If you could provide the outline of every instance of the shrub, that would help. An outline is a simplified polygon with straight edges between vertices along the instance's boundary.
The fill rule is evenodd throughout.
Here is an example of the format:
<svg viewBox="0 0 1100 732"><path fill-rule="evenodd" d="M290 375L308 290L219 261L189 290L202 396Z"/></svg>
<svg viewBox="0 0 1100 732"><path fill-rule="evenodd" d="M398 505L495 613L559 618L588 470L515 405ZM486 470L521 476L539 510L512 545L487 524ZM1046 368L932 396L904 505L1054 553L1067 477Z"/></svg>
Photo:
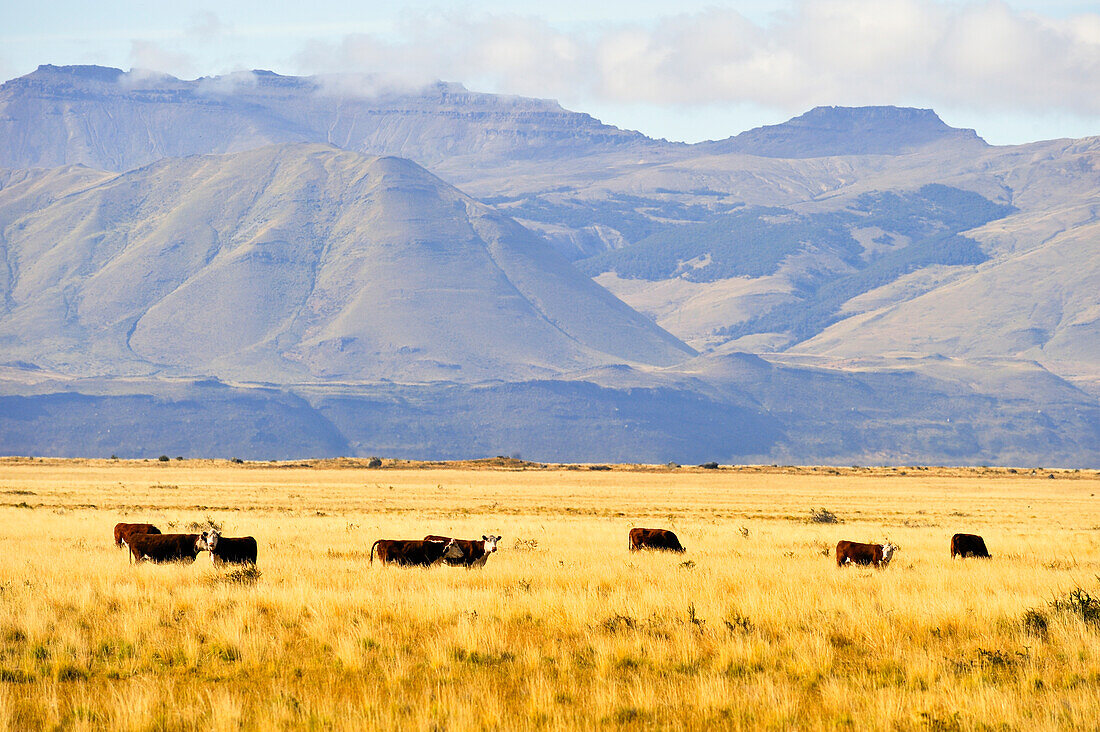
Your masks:
<svg viewBox="0 0 1100 732"><path fill-rule="evenodd" d="M1074 615L1078 617L1084 622L1092 624L1100 624L1100 597L1094 597L1081 587L1077 587L1063 597L1052 600L1050 604L1054 611Z"/></svg>
<svg viewBox="0 0 1100 732"><path fill-rule="evenodd" d="M188 524L188 529L198 532L204 532L210 530L217 530L219 533L223 531L223 524L215 521L207 515L202 522L197 522L193 521Z"/></svg>
<svg viewBox="0 0 1100 732"><path fill-rule="evenodd" d="M724 620L725 625L729 633L733 634L738 633L748 633L752 631L753 625L749 617L734 611L728 614Z"/></svg>
<svg viewBox="0 0 1100 732"><path fill-rule="evenodd" d="M170 461L170 457L164 454L163 454L158 457L158 460L162 462L166 462Z"/></svg>
<svg viewBox="0 0 1100 732"><path fill-rule="evenodd" d="M369 468L378 468L382 466L382 461L379 457L373 456L368 459L367 466Z"/></svg>
<svg viewBox="0 0 1100 732"><path fill-rule="evenodd" d="M810 514L809 522L823 524L837 524L841 523L841 519L833 512L823 507L819 508L811 508L809 512Z"/></svg>
<svg viewBox="0 0 1100 732"><path fill-rule="evenodd" d="M615 614L605 619L600 623L600 627L605 631L613 634L625 630L634 630L637 626L637 621L632 617L627 615Z"/></svg>
<svg viewBox="0 0 1100 732"><path fill-rule="evenodd" d="M250 565L240 568L231 570L222 574L212 575L209 579L210 584L215 585L223 584L228 585L250 586L256 584L262 576L261 571L254 565Z"/></svg>
<svg viewBox="0 0 1100 732"><path fill-rule="evenodd" d="M1045 613L1038 609L1030 609L1024 612L1022 623L1024 629L1027 634L1043 638L1047 637L1048 627L1048 619Z"/></svg>
<svg viewBox="0 0 1100 732"><path fill-rule="evenodd" d="M711 461L712 462L707 462L700 465L701 468L708 469L719 469L719 463Z"/></svg>

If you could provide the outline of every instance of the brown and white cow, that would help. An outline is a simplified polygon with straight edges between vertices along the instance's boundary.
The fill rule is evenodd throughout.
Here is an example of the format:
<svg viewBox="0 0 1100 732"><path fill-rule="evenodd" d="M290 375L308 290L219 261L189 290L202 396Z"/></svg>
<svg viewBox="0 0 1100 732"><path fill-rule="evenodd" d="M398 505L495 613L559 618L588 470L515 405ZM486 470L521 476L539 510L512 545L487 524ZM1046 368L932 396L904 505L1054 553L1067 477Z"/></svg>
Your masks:
<svg viewBox="0 0 1100 732"><path fill-rule="evenodd" d="M219 537L217 531L209 531L202 534L135 534L131 536L129 543L132 560L136 562L151 561L155 563L176 562L193 562L201 551L213 551L217 544Z"/></svg>
<svg viewBox="0 0 1100 732"><path fill-rule="evenodd" d="M385 540L379 539L372 545L370 561L373 565L376 548L380 562L387 564L396 564L402 566L418 566L429 567L438 564L445 559L461 558L462 552L453 539L445 541L405 540Z"/></svg>
<svg viewBox="0 0 1100 732"><path fill-rule="evenodd" d="M686 551L680 542L676 534L669 530L664 529L632 528L629 532L629 548L632 552L646 549L670 551L682 553Z"/></svg>
<svg viewBox="0 0 1100 732"><path fill-rule="evenodd" d="M253 536L241 537L225 537L219 535L215 545L211 550L212 561L214 565L218 566L226 564L257 564L257 541Z"/></svg>
<svg viewBox="0 0 1100 732"><path fill-rule="evenodd" d="M136 534L161 534L161 532L155 525L148 523L117 523L114 528L114 539L117 547L120 548L125 544L129 544L129 536Z"/></svg>
<svg viewBox="0 0 1100 732"><path fill-rule="evenodd" d="M965 557L991 558L986 546L983 538L978 535L961 533L957 533L952 536L951 543L951 555L953 559L957 556Z"/></svg>
<svg viewBox="0 0 1100 732"><path fill-rule="evenodd" d="M480 540L473 540L453 539L455 545L461 549L463 556L456 558L444 558L445 563L452 566L463 566L467 568L482 567L486 564L489 555L497 550L497 544L502 536L484 535ZM449 537L434 535L424 536L425 541L445 542L453 540Z"/></svg>
<svg viewBox="0 0 1100 732"><path fill-rule="evenodd" d="M870 565L879 567L888 565L894 553L899 548L891 543L882 544L862 543L840 540L836 548L836 559L838 568L847 564Z"/></svg>

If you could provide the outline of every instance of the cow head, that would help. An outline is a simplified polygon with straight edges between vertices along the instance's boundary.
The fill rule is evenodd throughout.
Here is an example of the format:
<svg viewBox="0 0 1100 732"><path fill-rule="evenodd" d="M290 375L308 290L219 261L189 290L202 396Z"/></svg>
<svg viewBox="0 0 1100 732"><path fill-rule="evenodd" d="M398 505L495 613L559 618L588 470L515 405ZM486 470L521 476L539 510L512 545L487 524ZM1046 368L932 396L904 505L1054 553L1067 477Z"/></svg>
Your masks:
<svg viewBox="0 0 1100 732"><path fill-rule="evenodd" d="M485 554L489 554L497 550L497 544L502 537L501 536L483 535L482 539L483 541L483 546Z"/></svg>
<svg viewBox="0 0 1100 732"><path fill-rule="evenodd" d="M447 541L442 557L442 559L458 559L463 556L463 552L460 546L456 542L453 538Z"/></svg>
<svg viewBox="0 0 1100 732"><path fill-rule="evenodd" d="M899 547L888 542L882 546L883 553L882 560L882 564L888 564L890 561L895 551L897 551Z"/></svg>
<svg viewBox="0 0 1100 732"><path fill-rule="evenodd" d="M220 537L220 533L217 529L212 529L202 533L196 541L196 550L200 552L205 551L213 552Z"/></svg>

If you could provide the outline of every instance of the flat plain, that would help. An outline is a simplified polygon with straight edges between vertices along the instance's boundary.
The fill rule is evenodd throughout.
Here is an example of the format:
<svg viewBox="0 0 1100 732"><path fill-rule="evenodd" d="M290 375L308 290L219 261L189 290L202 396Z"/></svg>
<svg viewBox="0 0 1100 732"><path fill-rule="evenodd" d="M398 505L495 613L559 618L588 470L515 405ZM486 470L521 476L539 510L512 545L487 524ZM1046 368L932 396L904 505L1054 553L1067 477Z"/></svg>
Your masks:
<svg viewBox="0 0 1100 732"><path fill-rule="evenodd" d="M354 460L235 464L224 461L127 461L0 459L0 720L7 728L116 729L591 729L1097 729L1100 721L1100 477L1095 471L976 469L725 467L717 470L637 466L536 466L505 460L450 464L385 462L378 470ZM132 565L110 536L117 521L151 521L168 533L213 522L227 535L254 535L259 543L259 573L214 569L206 553L193 565ZM420 538L427 533L504 537L484 569L404 569L370 564L370 546L377 538ZM894 542L901 548L885 569L837 567L831 550L839 539ZM628 552L627 531L634 525L676 530L688 550L684 555ZM949 537L960 530L984 535L993 560L951 560ZM814 522L810 511L825 508L839 523Z"/></svg>

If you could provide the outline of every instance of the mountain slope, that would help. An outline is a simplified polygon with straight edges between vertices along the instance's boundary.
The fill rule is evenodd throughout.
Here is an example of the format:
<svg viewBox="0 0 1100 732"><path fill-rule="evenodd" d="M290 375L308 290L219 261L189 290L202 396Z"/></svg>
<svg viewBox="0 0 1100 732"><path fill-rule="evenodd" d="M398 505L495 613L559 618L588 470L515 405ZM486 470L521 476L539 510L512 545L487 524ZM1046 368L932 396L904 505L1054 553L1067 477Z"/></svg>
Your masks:
<svg viewBox="0 0 1100 732"><path fill-rule="evenodd" d="M0 222L11 271L10 304L0 323L0 341L11 358L78 374L198 373L265 381L328 379L421 381L442 379L466 381L551 374L618 360L668 366L693 352L579 273L536 236L404 159L366 157L321 145L283 145L230 155L166 160L113 177L14 220Z"/></svg>

